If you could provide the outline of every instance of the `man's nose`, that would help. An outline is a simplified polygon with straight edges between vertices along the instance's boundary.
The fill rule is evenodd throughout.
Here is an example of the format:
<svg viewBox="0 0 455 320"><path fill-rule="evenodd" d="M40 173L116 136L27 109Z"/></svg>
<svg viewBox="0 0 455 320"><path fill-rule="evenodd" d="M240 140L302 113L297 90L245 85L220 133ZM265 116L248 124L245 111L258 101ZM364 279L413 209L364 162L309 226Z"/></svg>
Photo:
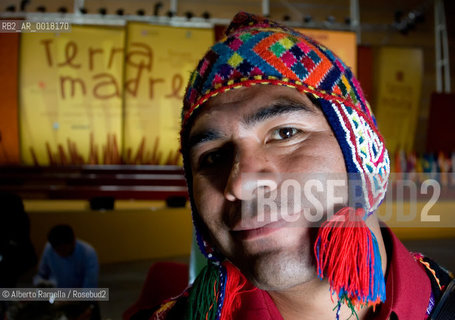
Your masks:
<svg viewBox="0 0 455 320"><path fill-rule="evenodd" d="M277 172L275 172L273 164L263 150L260 148L249 146L236 147L234 160L231 169L225 188L224 194L226 199L230 201L243 200L253 200L258 194L258 192L263 192L263 194L274 191L277 186Z"/></svg>

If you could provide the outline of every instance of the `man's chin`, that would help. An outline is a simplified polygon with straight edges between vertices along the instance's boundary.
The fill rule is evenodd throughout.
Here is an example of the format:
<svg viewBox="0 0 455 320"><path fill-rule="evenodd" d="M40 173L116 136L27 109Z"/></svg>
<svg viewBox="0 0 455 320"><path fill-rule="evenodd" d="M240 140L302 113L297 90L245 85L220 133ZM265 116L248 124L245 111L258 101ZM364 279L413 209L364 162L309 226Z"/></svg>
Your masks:
<svg viewBox="0 0 455 320"><path fill-rule="evenodd" d="M312 280L317 277L316 269L310 256L306 254L293 255L281 253L268 252L264 254L258 255L249 258L239 264L235 263L240 269L252 284L260 289L268 291L276 291L285 290Z"/></svg>

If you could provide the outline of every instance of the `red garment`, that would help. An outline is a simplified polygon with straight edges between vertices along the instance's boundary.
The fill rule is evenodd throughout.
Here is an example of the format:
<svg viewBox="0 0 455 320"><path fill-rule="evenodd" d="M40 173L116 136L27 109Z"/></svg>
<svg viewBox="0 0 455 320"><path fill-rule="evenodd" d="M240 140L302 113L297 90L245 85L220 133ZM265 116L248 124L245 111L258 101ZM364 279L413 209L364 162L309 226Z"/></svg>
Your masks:
<svg viewBox="0 0 455 320"><path fill-rule="evenodd" d="M394 234L387 228L383 228L383 235L387 250L387 255L389 260L388 265L386 283L386 302L380 307L377 319L383 320L387 319L394 313L399 320L417 320L426 318L426 310L429 304L431 293L431 283L422 264L416 261L409 252Z"/></svg>
<svg viewBox="0 0 455 320"><path fill-rule="evenodd" d="M426 318L426 310L429 304L431 292L431 283L422 265L414 259L410 253L392 232L387 228L383 228L384 241L387 249L388 263L386 282L386 302L377 308L374 319L381 320L393 319L406 320L422 320ZM257 289L251 286L244 288L243 292L237 297L241 302L240 309L235 312L234 320L252 320L256 319L267 320L278 320L283 319L273 301L267 292Z"/></svg>
<svg viewBox="0 0 455 320"><path fill-rule="evenodd" d="M123 313L122 319L126 320L131 318L135 314L141 310L145 309L152 308L160 304L165 299L176 296L184 290L188 284L188 265L174 262L155 262L149 269L138 300ZM168 280L172 277L172 281Z"/></svg>

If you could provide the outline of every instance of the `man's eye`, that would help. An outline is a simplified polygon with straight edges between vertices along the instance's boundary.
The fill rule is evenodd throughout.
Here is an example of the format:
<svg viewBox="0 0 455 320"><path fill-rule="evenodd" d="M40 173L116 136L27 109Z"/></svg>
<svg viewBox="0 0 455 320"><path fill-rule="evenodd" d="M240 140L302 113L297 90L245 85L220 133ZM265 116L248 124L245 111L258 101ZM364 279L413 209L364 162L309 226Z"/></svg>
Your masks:
<svg viewBox="0 0 455 320"><path fill-rule="evenodd" d="M273 131L271 135L271 140L285 140L290 138L301 132L299 129L291 127L282 127L284 128L279 128Z"/></svg>
<svg viewBox="0 0 455 320"><path fill-rule="evenodd" d="M222 150L216 150L203 155L200 160L199 163L199 167L202 168L210 168L215 166L227 160L227 155L225 154L227 153Z"/></svg>

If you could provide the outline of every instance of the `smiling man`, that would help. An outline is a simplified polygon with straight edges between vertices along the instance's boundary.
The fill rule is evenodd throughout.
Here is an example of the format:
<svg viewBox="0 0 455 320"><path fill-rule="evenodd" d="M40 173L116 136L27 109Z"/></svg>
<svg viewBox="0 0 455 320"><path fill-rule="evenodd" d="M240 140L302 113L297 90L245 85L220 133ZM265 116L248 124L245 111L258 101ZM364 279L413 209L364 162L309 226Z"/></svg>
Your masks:
<svg viewBox="0 0 455 320"><path fill-rule="evenodd" d="M208 259L208 263L191 287L180 296L170 300L154 311L152 319L346 319L355 313L359 319L427 319L451 277L429 259L408 252L388 228L382 228L374 213L384 198L390 169L387 151L372 114L357 81L347 66L330 51L302 34L260 17L241 13L236 16L226 32L227 37L214 45L202 59L191 77L184 100L181 137L182 151L199 246Z"/></svg>
<svg viewBox="0 0 455 320"><path fill-rule="evenodd" d="M346 171L341 150L332 131L323 114L306 96L292 88L277 86L255 86L230 91L209 100L195 121L190 132L190 159L193 182L194 202L213 243L228 258L257 286L268 289L277 288L286 289L299 283L308 281L316 276L313 265L309 223L301 212L291 212L292 219L284 219L282 213L289 204L291 211L295 211L292 201L277 200L278 205L273 211L265 207L262 213L257 204L260 189L267 190L269 198L276 198L281 185L289 178L300 178L294 174L302 172L340 174L346 179ZM299 206L309 208L310 204L305 203ZM342 199L347 202L346 194ZM258 218L261 212L263 219Z"/></svg>

